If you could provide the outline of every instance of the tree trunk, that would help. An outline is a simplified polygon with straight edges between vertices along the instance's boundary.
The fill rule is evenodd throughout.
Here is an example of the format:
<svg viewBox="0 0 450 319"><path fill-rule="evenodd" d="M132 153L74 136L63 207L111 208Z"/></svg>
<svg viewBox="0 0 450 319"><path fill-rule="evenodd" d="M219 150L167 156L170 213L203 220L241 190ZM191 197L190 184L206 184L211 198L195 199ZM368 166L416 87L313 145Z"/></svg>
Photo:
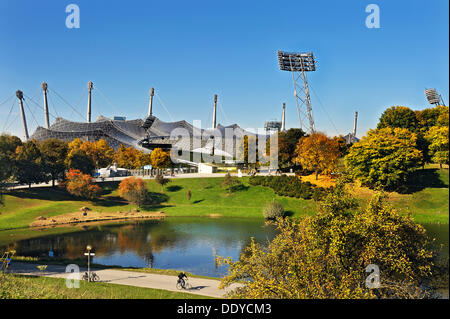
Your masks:
<svg viewBox="0 0 450 319"><path fill-rule="evenodd" d="M315 172L315 180L318 180L318 177L319 173L317 169Z"/></svg>

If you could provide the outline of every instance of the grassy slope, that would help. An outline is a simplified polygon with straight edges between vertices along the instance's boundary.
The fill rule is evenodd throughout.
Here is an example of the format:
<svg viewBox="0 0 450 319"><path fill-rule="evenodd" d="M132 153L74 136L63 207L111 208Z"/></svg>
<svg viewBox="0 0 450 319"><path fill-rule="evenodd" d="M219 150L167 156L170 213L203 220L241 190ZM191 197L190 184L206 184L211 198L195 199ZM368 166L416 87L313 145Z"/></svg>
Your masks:
<svg viewBox="0 0 450 319"><path fill-rule="evenodd" d="M411 213L416 221L423 224L428 223L438 223L449 224L449 169L444 169L440 170L433 167L429 167L424 170L418 170L416 176L413 176L408 187L410 191L406 194L390 193L388 195L389 200L393 207L403 213ZM366 204L374 192L366 188L360 188L355 191L356 198L359 198L362 206Z"/></svg>
<svg viewBox="0 0 450 319"><path fill-rule="evenodd" d="M161 194L161 187L152 180L148 180L148 185L154 204L144 207L144 211L163 211L170 216L207 216L211 214L218 214L225 217L257 217L262 218L262 209L266 203L275 199L281 203L289 215L296 217L313 214L316 206L314 202L305 200L277 196L271 189L260 186L249 186L246 178L242 178L244 187L228 195L220 185L222 178L195 178L193 179L174 179L165 187L165 191ZM5 206L0 208L0 230L26 227L38 216L48 217L76 211L85 205L98 212L117 211L125 211L137 208L121 200L117 193L117 183L103 183L104 193L100 199L94 202L79 200L58 189L43 188L27 189L10 192L4 196ZM448 211L449 207L449 174L448 169L440 170L432 168L422 171L418 171L418 177L412 181L412 193L403 195L395 193L390 193L390 199L394 207L405 213L411 211L416 220L421 223L434 222L449 223ZM363 204L367 202L372 192L362 189L357 194ZM192 197L188 202L186 195L187 189L191 189ZM54 232L65 232L61 229ZM6 234L0 234L0 238Z"/></svg>
<svg viewBox="0 0 450 319"><path fill-rule="evenodd" d="M64 279L45 277L22 276L9 274L0 274L0 299L102 299L203 299L207 297L192 294L155 289L129 286L98 282L96 283L88 283L84 281L80 281L80 288L67 289Z"/></svg>
<svg viewBox="0 0 450 319"><path fill-rule="evenodd" d="M143 207L143 211L163 211L170 216L204 216L212 214L219 214L225 217L262 217L262 207L274 198L280 202L290 214L297 216L314 213L315 207L315 202L277 196L270 188L248 186L246 178L242 179L245 185L239 190L227 195L220 185L222 178L199 179L173 179L165 188L164 193L161 193L161 187L152 180L148 180L148 187L155 204ZM114 211L127 211L137 207L126 203L117 196L117 183L101 184L105 191L100 200L94 202L79 200L58 189L41 188L18 190L4 195L5 206L0 208L0 229L10 229L26 227L38 216L50 217L79 210L82 206L87 206L93 210L101 212ZM187 189L191 189L192 197L188 202L186 195Z"/></svg>

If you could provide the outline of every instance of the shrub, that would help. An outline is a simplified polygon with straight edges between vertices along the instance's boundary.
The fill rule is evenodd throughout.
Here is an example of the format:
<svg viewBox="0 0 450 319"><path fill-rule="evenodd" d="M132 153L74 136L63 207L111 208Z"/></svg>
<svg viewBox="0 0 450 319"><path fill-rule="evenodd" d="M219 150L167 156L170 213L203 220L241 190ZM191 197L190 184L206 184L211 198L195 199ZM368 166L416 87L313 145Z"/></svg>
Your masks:
<svg viewBox="0 0 450 319"><path fill-rule="evenodd" d="M253 176L249 178L249 184L253 186L261 185L262 186L268 187L274 190L275 194L282 196L293 197L305 199L309 199L313 198L316 200L321 200L324 194L326 194L327 190L323 188L315 186L308 182L302 182L298 177L292 176L283 175L279 176Z"/></svg>
<svg viewBox="0 0 450 319"><path fill-rule="evenodd" d="M269 202L263 210L263 215L265 219L275 219L278 217L283 217L284 215L284 209L280 203L273 201L274 202Z"/></svg>
<svg viewBox="0 0 450 319"><path fill-rule="evenodd" d="M118 191L120 196L124 198L128 201L133 203L140 207L147 201L149 197L146 185L143 179L134 177L129 177L121 181L119 185Z"/></svg>
<svg viewBox="0 0 450 319"><path fill-rule="evenodd" d="M78 197L90 199L94 199L99 197L102 190L99 186L94 183L90 175L84 174L79 170L74 169L70 169L66 174L66 180L64 183L65 188L70 194Z"/></svg>
<svg viewBox="0 0 450 319"><path fill-rule="evenodd" d="M191 190L189 189L188 188L187 192L186 196L187 194L187 200L190 201L191 197L192 193L191 195Z"/></svg>
<svg viewBox="0 0 450 319"><path fill-rule="evenodd" d="M229 172L225 175L225 176L222 182L222 186L228 191L228 193L234 192L233 191L235 187L241 184L240 180L237 178L233 176L231 176Z"/></svg>

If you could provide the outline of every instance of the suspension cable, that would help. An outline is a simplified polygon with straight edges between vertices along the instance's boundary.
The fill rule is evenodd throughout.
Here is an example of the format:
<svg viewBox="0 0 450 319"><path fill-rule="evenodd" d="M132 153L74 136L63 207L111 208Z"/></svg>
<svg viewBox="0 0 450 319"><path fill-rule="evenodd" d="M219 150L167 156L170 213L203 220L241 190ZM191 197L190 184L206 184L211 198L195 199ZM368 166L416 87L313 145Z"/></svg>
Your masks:
<svg viewBox="0 0 450 319"><path fill-rule="evenodd" d="M318 95L312 86L309 83L309 85L318 101L320 106L321 106L322 110L325 114L332 125L336 131L337 135L339 135L340 134L337 128L329 115L323 105Z"/></svg>
<svg viewBox="0 0 450 319"><path fill-rule="evenodd" d="M8 123L9 118L13 110L14 106L16 102L16 99L14 99L9 112L8 115L4 124L3 131L5 131L6 127L6 126Z"/></svg>
<svg viewBox="0 0 450 319"><path fill-rule="evenodd" d="M59 94L54 90L49 88L47 89L50 90L58 96L61 100L75 111L81 118L85 119L85 117L74 108L76 107L74 107L68 102Z"/></svg>
<svg viewBox="0 0 450 319"><path fill-rule="evenodd" d="M160 103L168 114L172 121L175 122L174 118L172 116L161 99L158 93L155 92L155 94L158 99Z"/></svg>
<svg viewBox="0 0 450 319"><path fill-rule="evenodd" d="M0 106L6 103L12 98L14 97L14 94L12 95L2 102L1 101Z"/></svg>

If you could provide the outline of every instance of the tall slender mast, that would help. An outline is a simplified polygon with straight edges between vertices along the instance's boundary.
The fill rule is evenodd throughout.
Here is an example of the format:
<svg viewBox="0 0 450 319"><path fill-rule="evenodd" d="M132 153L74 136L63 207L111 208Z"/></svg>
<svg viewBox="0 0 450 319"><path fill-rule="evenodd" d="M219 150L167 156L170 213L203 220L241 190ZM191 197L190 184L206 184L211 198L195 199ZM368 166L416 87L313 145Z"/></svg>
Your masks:
<svg viewBox="0 0 450 319"><path fill-rule="evenodd" d="M48 87L46 82L43 82L42 85L42 89L44 93L44 107L45 119L46 127L48 130L50 125L49 122L49 112L48 108L47 93L47 89Z"/></svg>
<svg viewBox="0 0 450 319"><path fill-rule="evenodd" d="M148 116L152 116L152 104L154 93L154 88L151 88L150 93L150 99L149 103Z"/></svg>
<svg viewBox="0 0 450 319"><path fill-rule="evenodd" d="M91 123L91 92L93 88L93 83L94 82L90 81L88 83L89 94L88 92L88 100L87 117L87 123Z"/></svg>
<svg viewBox="0 0 450 319"><path fill-rule="evenodd" d="M19 100L20 106L21 115L23 127L24 132L25 140L28 140L29 138L29 137L26 120L23 104L23 92L19 90L17 92L16 90L16 95Z"/></svg>
<svg viewBox="0 0 450 319"><path fill-rule="evenodd" d="M211 128L216 129L216 119L217 103L217 94L214 95L214 100L213 117L213 127Z"/></svg>
<svg viewBox="0 0 450 319"><path fill-rule="evenodd" d="M353 137L357 136L356 135L357 123L358 112L356 110L355 115L354 122L353 133Z"/></svg>
<svg viewBox="0 0 450 319"><path fill-rule="evenodd" d="M281 131L285 131L285 114L286 104L284 103L283 102L282 118L282 120Z"/></svg>
<svg viewBox="0 0 450 319"><path fill-rule="evenodd" d="M216 128L216 120L217 102L217 94L215 94L214 96L214 100L213 117L213 130L217 129ZM214 135L211 137L213 138L213 142L211 152L211 156L213 156L215 151L215 147L214 149L215 144Z"/></svg>

